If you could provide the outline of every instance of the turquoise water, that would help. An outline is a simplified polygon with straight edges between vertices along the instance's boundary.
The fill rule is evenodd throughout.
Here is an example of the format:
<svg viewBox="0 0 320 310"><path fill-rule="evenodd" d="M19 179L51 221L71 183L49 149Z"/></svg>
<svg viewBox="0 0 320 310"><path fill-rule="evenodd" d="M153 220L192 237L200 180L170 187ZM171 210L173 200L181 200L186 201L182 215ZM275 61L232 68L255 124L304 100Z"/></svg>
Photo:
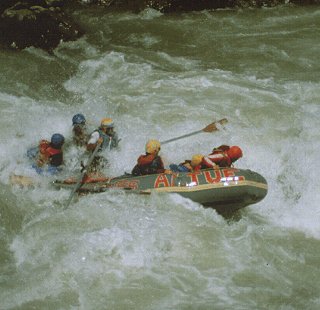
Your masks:
<svg viewBox="0 0 320 310"><path fill-rule="evenodd" d="M0 226L0 309L318 309L320 302L320 240L319 177L319 89L320 7L302 7L285 6L270 9L252 10L220 10L166 16L149 9L139 14L108 13L94 9L79 11L74 14L88 34L76 42L62 43L51 56L32 47L21 52L1 51L0 102L1 119L0 126ZM121 149L108 155L111 165L105 173L115 176L131 170L149 138L164 140L200 129L215 120L227 117L229 122L225 129L211 134L201 134L163 146L161 151L166 164L177 163L197 153L208 153L212 147L222 144L241 145L245 156L237 164L239 168L251 169L261 174L268 180L269 194L264 200L243 210L233 219L225 219L213 211L176 195L128 196L119 190L79 198L64 212L63 205L70 195L66 190L55 191L48 184L48 180L36 179L42 184L32 190L9 186L9 176L13 173L36 177L24 157L25 149L58 131L71 138L71 116L79 112L85 114L93 130L103 117L113 117L121 140ZM77 173L83 155L70 146L66 154L66 174Z"/></svg>

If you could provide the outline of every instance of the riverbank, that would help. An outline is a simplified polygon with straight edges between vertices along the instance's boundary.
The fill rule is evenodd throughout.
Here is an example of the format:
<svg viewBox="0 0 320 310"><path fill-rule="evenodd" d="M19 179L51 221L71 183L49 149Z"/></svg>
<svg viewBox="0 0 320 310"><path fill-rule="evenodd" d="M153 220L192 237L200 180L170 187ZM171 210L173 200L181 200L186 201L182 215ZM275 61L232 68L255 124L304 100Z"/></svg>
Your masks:
<svg viewBox="0 0 320 310"><path fill-rule="evenodd" d="M320 4L320 0L252 0L248 1L240 0L221 0L217 1L205 0L200 1L192 0L158 0L154 1L136 0L127 1L121 0L26 0L22 1L16 0L3 0L0 5L0 46L13 49L20 50L32 46L43 49L50 53L63 41L72 41L77 39L85 34L85 30L81 28L71 15L80 7L87 6L99 6L103 10L126 10L134 12L139 12L147 8L151 8L164 13L182 12L228 8L269 7L291 3L301 5Z"/></svg>

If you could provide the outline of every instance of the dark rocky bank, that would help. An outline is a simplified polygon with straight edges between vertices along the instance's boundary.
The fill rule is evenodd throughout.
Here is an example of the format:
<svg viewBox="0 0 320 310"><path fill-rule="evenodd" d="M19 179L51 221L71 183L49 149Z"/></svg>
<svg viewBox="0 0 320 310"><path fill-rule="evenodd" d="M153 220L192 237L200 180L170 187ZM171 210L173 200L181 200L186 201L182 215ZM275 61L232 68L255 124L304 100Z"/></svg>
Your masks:
<svg viewBox="0 0 320 310"><path fill-rule="evenodd" d="M134 12L138 12L147 8L152 8L165 13L196 11L208 9L248 7L268 7L290 3L298 5L305 5L320 4L320 0L213 0L107 0L1 0L0 5L0 46L19 50L32 46L51 52L58 46L61 41L70 41L78 39L85 33L69 13L80 6L98 6L105 10L125 10Z"/></svg>
<svg viewBox="0 0 320 310"><path fill-rule="evenodd" d="M64 10L67 1L63 0L24 0L20 1L14 0L1 0L0 11L0 44L5 47L9 47L15 49L23 49L32 46L51 52L62 41L66 41L75 40L82 36L84 32Z"/></svg>

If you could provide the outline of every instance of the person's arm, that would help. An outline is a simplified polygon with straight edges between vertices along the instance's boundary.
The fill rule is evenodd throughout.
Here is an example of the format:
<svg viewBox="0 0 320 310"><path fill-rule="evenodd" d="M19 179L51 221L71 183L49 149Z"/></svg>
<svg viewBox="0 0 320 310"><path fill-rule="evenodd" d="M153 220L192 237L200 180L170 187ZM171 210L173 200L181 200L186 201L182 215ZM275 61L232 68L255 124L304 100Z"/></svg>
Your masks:
<svg viewBox="0 0 320 310"><path fill-rule="evenodd" d="M154 166L156 173L164 173L165 171L163 162L160 156L157 156L155 160L155 168Z"/></svg>
<svg viewBox="0 0 320 310"><path fill-rule="evenodd" d="M41 152L40 151L36 162L38 167L41 167L49 162L49 157L45 154Z"/></svg>
<svg viewBox="0 0 320 310"><path fill-rule="evenodd" d="M156 162L156 166L157 166L155 170L155 173L159 173L172 174L172 171L164 168L164 165L161 157L159 156L157 156L155 162Z"/></svg>
<svg viewBox="0 0 320 310"><path fill-rule="evenodd" d="M102 142L100 138L99 132L97 131L96 131L92 133L89 140L87 144L87 149L88 151L92 151L95 150L95 149L99 140L100 144Z"/></svg>

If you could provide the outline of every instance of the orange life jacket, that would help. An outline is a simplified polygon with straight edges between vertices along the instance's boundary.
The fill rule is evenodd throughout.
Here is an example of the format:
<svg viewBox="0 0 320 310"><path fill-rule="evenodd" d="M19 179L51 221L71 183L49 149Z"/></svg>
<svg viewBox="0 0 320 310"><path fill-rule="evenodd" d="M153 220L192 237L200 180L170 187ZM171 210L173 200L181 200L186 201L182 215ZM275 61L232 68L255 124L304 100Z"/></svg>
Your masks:
<svg viewBox="0 0 320 310"><path fill-rule="evenodd" d="M158 155L152 154L148 154L147 152L147 154L139 156L137 164L132 170L132 174L137 175L143 175L161 173L165 172L164 165L160 156Z"/></svg>

